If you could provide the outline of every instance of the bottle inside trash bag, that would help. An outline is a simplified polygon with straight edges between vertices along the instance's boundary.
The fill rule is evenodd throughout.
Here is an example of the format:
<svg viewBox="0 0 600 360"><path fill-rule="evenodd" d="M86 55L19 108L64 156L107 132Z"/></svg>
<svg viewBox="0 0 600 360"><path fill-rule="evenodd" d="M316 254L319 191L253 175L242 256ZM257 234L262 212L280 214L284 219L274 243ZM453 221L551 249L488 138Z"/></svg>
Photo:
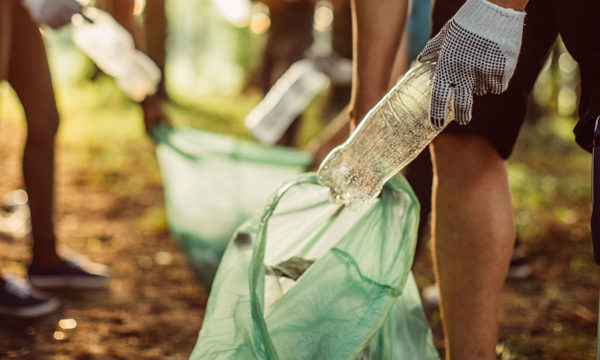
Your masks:
<svg viewBox="0 0 600 360"><path fill-rule="evenodd" d="M329 85L329 78L309 59L304 59L296 62L278 79L263 99L245 118L245 124L250 133L261 143L269 145L275 144L284 134L296 117L300 115L317 95Z"/></svg>
<svg viewBox="0 0 600 360"><path fill-rule="evenodd" d="M374 199L381 191L385 182L397 173L417 156L441 131L431 125L429 113L432 79L436 63L420 63L409 71L398 82L368 113L347 141L334 149L324 160L318 170L317 177L320 184L330 187L330 198L332 202L347 205L351 208L358 208ZM454 118L453 111L449 108L447 123Z"/></svg>
<svg viewBox="0 0 600 360"><path fill-rule="evenodd" d="M136 49L132 35L124 28L108 13L99 9L91 7L83 8L83 13L87 19L79 15L75 15L72 21L73 27L72 38L76 45L95 62L98 67L107 74L115 78L120 89L135 101L141 101L147 96L155 93L162 74L157 66L147 55Z"/></svg>

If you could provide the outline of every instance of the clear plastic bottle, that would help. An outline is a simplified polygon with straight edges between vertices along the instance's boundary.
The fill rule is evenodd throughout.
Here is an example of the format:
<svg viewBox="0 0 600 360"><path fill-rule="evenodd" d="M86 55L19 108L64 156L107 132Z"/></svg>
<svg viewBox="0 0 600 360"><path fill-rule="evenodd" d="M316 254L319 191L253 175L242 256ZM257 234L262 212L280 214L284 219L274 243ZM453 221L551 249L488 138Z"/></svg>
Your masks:
<svg viewBox="0 0 600 360"><path fill-rule="evenodd" d="M81 16L75 15L72 20L73 26L72 38L77 46L96 63L98 67L107 74L115 78L119 87L131 98L136 101L141 101L147 96L155 93L161 77L161 72L155 63L146 55L135 48L134 40L129 32L125 29L109 14L96 8L86 7L83 11L85 16L92 21L86 20Z"/></svg>
<svg viewBox="0 0 600 360"><path fill-rule="evenodd" d="M331 200L335 203L343 203L352 208L358 208L374 199L381 191L385 183L418 155L441 131L436 129L431 125L429 113L432 78L435 68L435 63L421 63L409 71L369 112L346 142L336 148L324 159L317 173L318 182L329 187ZM453 110L449 109L449 120L453 119Z"/></svg>
<svg viewBox="0 0 600 360"><path fill-rule="evenodd" d="M252 135L263 144L272 145L278 141L297 116L301 114L315 97L328 86L329 82L328 76L321 72L311 59L304 59L294 63L276 82L264 98L245 118L245 125Z"/></svg>

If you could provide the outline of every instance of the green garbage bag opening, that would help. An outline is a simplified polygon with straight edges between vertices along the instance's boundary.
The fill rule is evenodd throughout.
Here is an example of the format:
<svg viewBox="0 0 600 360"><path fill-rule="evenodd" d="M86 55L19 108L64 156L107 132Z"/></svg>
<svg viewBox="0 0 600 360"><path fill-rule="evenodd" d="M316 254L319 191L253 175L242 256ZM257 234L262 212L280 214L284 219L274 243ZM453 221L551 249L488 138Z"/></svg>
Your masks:
<svg viewBox="0 0 600 360"><path fill-rule="evenodd" d="M159 127L154 129L152 134L156 144L157 157L163 180L168 226L178 245L186 255L189 262L203 283L210 285L223 252L236 228L260 209L276 189L283 183L295 178L313 162L312 155L298 150L280 147L271 147L225 135L210 133L191 128L179 127Z"/></svg>
<svg viewBox="0 0 600 360"><path fill-rule="evenodd" d="M414 254L418 219L418 203L407 182L399 175L388 182L379 198L360 210L352 211L328 201L328 188L317 184L314 174L305 174L295 181L282 186L268 203L263 212L242 225L230 241L218 270L208 302L205 317L191 359L438 359L421 305L419 294L410 270Z"/></svg>

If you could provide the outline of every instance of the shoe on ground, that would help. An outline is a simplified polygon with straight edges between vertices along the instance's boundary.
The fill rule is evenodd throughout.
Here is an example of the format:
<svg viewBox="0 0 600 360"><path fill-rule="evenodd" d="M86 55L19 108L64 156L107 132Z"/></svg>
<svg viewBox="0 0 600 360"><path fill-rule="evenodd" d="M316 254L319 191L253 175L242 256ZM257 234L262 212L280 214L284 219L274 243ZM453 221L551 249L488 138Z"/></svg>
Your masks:
<svg viewBox="0 0 600 360"><path fill-rule="evenodd" d="M86 289L103 288L108 286L110 274L109 268L104 265L92 262L77 254L72 254L67 257L63 263L57 266L49 267L42 267L35 264L30 265L28 269L29 282L35 287L43 289L66 288L77 288Z"/></svg>
<svg viewBox="0 0 600 360"><path fill-rule="evenodd" d="M54 312L60 305L60 301L56 298L48 295L38 290L32 288L24 280L10 277L0 278L0 314L6 316L18 318L37 318Z"/></svg>

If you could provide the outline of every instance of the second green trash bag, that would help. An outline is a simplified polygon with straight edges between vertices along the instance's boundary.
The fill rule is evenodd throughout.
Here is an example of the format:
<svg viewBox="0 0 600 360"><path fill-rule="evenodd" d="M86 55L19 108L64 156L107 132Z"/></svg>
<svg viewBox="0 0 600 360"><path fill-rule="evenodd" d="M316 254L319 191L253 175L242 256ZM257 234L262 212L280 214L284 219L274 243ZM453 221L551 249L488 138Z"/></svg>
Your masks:
<svg viewBox="0 0 600 360"><path fill-rule="evenodd" d="M295 181L281 187L266 205L262 214L257 214L238 229L228 245L214 281L202 326L191 359L284 359L305 360L328 359L417 359L421 360L438 359L411 270L415 248L418 217L418 202L403 176L396 176L385 186L380 197L360 210L352 211L328 201L328 188L317 183L314 174L305 174Z"/></svg>
<svg viewBox="0 0 600 360"><path fill-rule="evenodd" d="M159 127L154 129L152 134L156 144L157 157L163 179L167 217L169 228L179 246L185 254L203 284L210 285L221 257L229 240L239 225L251 217L256 211L260 210L269 197L281 184L294 178L312 163L312 155L291 148L271 147L226 135L222 135L185 127Z"/></svg>

